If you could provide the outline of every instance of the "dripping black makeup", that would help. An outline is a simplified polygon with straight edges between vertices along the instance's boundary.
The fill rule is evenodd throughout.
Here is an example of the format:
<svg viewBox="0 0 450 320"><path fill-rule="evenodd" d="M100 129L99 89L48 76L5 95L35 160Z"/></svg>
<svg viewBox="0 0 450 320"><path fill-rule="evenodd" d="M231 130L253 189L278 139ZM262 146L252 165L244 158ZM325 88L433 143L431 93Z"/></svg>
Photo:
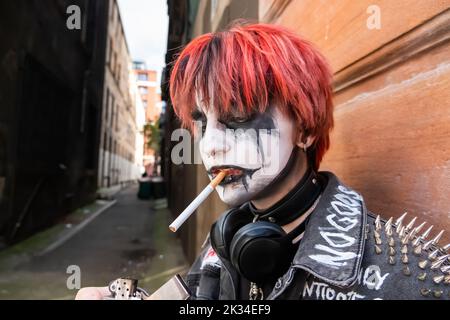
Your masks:
<svg viewBox="0 0 450 320"><path fill-rule="evenodd" d="M291 120L282 116L278 109L268 107L265 112L249 112L248 114L232 113L225 115L220 115L211 110L203 110L197 109L192 112L192 120L202 122L202 136L200 140L200 146L201 155L209 176L212 179L219 169L231 169L230 175L226 177L218 187L217 190L223 201L232 205L248 200L272 181L285 165L292 151L292 145L293 128ZM279 153L278 145L284 146ZM272 142L276 146L271 148ZM279 136L282 132L283 137Z"/></svg>

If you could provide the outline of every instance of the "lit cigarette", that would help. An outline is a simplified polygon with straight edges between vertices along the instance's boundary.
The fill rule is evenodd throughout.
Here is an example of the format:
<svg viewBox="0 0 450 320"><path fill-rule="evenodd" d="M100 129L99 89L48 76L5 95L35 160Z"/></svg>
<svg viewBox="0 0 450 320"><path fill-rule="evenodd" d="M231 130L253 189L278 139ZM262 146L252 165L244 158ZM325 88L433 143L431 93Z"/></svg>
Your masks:
<svg viewBox="0 0 450 320"><path fill-rule="evenodd" d="M219 173L189 205L170 225L169 228L172 232L176 232L177 230L189 217L213 191L218 184L224 179L227 174L228 173L224 170L219 172Z"/></svg>

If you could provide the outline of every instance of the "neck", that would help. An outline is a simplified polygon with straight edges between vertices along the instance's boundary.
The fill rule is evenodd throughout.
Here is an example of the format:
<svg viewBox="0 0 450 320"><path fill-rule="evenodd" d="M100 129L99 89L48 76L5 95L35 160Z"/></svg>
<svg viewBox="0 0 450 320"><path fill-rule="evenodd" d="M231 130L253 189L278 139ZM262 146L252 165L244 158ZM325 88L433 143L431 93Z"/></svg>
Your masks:
<svg viewBox="0 0 450 320"><path fill-rule="evenodd" d="M249 210L261 220L267 220L290 229L290 226L301 224L303 220L298 219L313 206L314 202L320 194L322 185L319 180L319 176L311 169L301 170L297 166L305 161L298 160L297 157L291 168L284 176L288 182L285 182L285 179L281 179L270 187L271 195L267 195L263 198L259 198L248 204ZM260 209L262 200L267 200L265 203L264 209ZM299 223L290 225L295 221ZM297 179L291 179L294 175ZM255 206L259 204L259 207Z"/></svg>
<svg viewBox="0 0 450 320"><path fill-rule="evenodd" d="M320 195L309 209L307 209L306 212L299 217L293 221L285 225L281 226L283 230L287 233L289 233L304 222L314 210L316 206L320 199ZM303 231L301 234L296 237L292 240L292 244L297 242L302 238L303 234Z"/></svg>
<svg viewBox="0 0 450 320"><path fill-rule="evenodd" d="M305 174L307 170L307 165L306 156L302 154L296 157L294 164L289 172L285 175L284 179L283 179L271 187L271 191L263 197L251 200L251 202L255 208L259 210L263 210L269 208L273 205L279 201L289 193L299 182Z"/></svg>

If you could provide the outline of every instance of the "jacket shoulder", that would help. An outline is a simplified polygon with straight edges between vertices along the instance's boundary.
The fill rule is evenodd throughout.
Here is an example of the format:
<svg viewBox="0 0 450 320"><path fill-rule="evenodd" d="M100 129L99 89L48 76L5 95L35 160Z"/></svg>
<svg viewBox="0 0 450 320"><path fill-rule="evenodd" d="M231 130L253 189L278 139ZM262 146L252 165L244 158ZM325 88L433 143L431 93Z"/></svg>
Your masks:
<svg viewBox="0 0 450 320"><path fill-rule="evenodd" d="M210 242L209 233L202 246L201 251L189 270L185 278L186 279L186 283L191 292L191 300L206 300L217 299L219 294L220 269L221 269L220 261L217 255L213 249Z"/></svg>
<svg viewBox="0 0 450 320"><path fill-rule="evenodd" d="M366 229L366 241L362 266L358 279L359 285L374 296L378 295L384 299L450 299L450 293L450 255L446 253L450 245L440 246L439 243L444 231L432 235L433 226L427 226L426 222L418 223L416 218L408 220L406 213L397 219L390 218L385 220L369 211Z"/></svg>

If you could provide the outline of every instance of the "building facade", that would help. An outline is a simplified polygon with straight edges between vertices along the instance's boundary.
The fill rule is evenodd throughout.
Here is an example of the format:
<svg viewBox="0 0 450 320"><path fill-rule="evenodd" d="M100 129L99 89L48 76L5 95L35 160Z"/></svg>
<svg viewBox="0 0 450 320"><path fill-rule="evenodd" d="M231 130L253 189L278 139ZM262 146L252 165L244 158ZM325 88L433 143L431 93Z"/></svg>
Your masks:
<svg viewBox="0 0 450 320"><path fill-rule="evenodd" d="M103 96L103 106L100 145L98 180L98 187L111 187L134 181L140 176L140 164L136 162L136 137L141 129L137 128L136 117L136 101L133 97L130 81L132 74L132 64L130 54L125 35L118 5L116 0L109 0L107 43Z"/></svg>
<svg viewBox="0 0 450 320"><path fill-rule="evenodd" d="M50 225L67 213L94 200L96 196L98 156L106 43L106 33L108 21L108 5L106 1L79 0L69 1L61 0L39 1L20 0L0 2L0 110L0 246L18 241ZM74 18L73 12L78 12Z"/></svg>
<svg viewBox="0 0 450 320"><path fill-rule="evenodd" d="M133 71L137 80L137 84L141 98L145 111L145 123L150 124L159 125L155 122L159 120L162 108L161 94L159 92L159 84L157 81L157 71L147 69L145 63L141 61L133 61ZM155 150L149 145L149 140L147 134L144 137L144 149L143 164L148 175L152 174L156 162L157 162Z"/></svg>
<svg viewBox="0 0 450 320"><path fill-rule="evenodd" d="M134 159L136 168L140 176L145 172L144 162L144 127L146 122L145 107L142 101L141 94L139 91L139 88L137 84L137 79L135 73L132 71L129 78L130 80L130 91L132 103L135 107L135 126L136 124L135 133L135 157Z"/></svg>
<svg viewBox="0 0 450 320"><path fill-rule="evenodd" d="M169 1L169 37L166 61L169 66L177 52L194 37L204 33L219 30L235 19L242 18L285 26L314 43L328 59L334 72L335 127L331 139L331 148L326 155L320 169L333 171L347 184L362 193L370 209L386 217L391 216L398 217L406 211L420 220L426 220L437 229L449 229L450 187L450 114L449 109L450 93L450 28L450 4L446 1L420 2L407 0L400 3L384 0L375 2L371 1L257 0L244 1L230 0L192 0L183 2ZM166 174L172 194L170 205L175 216L195 197L208 181L202 166L174 165L170 163L170 132L177 126L166 87L163 91L163 100L167 101L165 150ZM189 258L194 257L212 223L225 208L216 195L207 200L190 220L182 235ZM163 87L170 75L170 67L166 68L162 83ZM442 241L450 241L448 233Z"/></svg>

